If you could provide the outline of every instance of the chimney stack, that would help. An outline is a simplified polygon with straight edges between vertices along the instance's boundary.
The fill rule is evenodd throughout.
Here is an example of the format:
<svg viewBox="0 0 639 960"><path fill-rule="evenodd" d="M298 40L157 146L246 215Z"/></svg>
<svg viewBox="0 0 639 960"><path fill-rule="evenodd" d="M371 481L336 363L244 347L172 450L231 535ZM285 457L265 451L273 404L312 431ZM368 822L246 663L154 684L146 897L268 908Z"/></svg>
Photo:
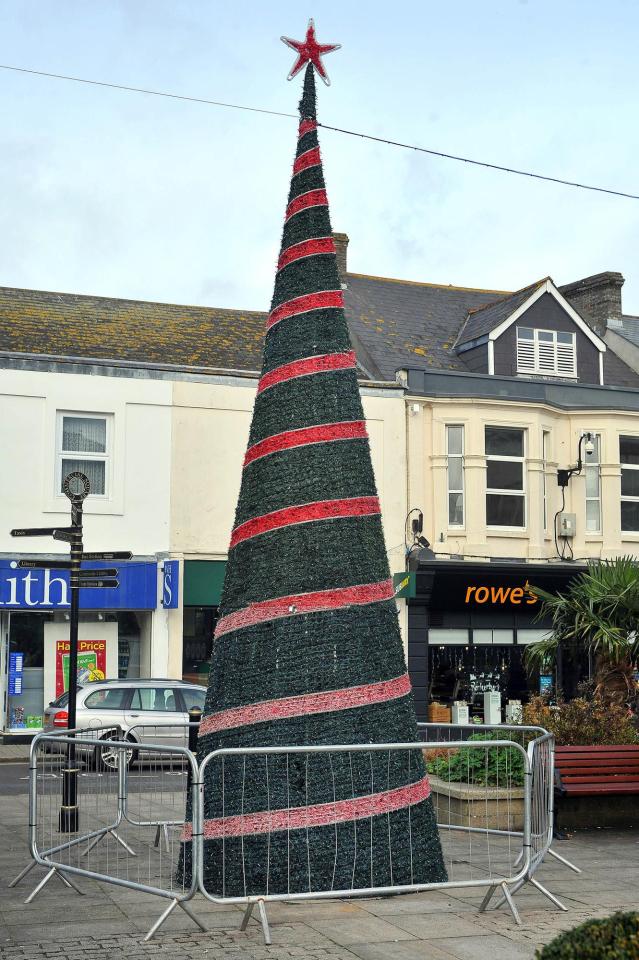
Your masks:
<svg viewBox="0 0 639 960"><path fill-rule="evenodd" d="M333 237L335 245L338 271L341 282L345 286L347 282L346 278L347 270L347 249L349 242L349 238L347 234L334 232Z"/></svg>
<svg viewBox="0 0 639 960"><path fill-rule="evenodd" d="M560 287L561 292L599 336L604 339L607 327L617 327L621 326L622 307L621 289L624 283L623 274L616 272L603 272Z"/></svg>

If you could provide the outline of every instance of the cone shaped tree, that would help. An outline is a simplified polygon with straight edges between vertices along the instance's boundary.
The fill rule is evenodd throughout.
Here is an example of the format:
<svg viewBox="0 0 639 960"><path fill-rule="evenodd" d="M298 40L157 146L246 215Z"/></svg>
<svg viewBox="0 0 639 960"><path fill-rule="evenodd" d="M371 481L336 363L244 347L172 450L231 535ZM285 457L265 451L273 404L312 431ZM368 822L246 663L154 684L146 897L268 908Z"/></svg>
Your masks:
<svg viewBox="0 0 639 960"><path fill-rule="evenodd" d="M252 420L215 639L208 692L198 748L199 759L222 747L412 742L417 739L416 722L387 559L378 500L352 350L345 318L318 142L313 68L310 63L305 73L298 140L271 310L267 322L263 366ZM208 766L204 794L204 876L209 892L237 896L442 881L446 876L421 751L397 752L215 758ZM187 823L184 854L189 864L190 830Z"/></svg>

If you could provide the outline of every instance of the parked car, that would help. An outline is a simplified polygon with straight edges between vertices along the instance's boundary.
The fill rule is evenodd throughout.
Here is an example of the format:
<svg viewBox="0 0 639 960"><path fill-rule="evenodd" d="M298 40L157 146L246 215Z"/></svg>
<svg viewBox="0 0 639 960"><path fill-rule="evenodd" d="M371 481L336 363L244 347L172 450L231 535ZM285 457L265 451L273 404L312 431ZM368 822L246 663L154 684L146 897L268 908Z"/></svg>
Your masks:
<svg viewBox="0 0 639 960"><path fill-rule="evenodd" d="M76 707L76 727L85 730L107 726L113 729L99 731L96 735L101 739L126 739L142 747L146 744L161 744L186 746L188 741L189 709L196 707L203 710L206 692L206 687L175 679L124 679L91 682L78 684ZM68 724L68 703L69 695L66 691L44 710L44 731L64 733ZM113 770L117 767L117 752L110 748L81 747L81 737L78 742L78 753L85 758L87 753L93 756L97 764ZM134 748L126 755L129 763L139 758L143 751Z"/></svg>

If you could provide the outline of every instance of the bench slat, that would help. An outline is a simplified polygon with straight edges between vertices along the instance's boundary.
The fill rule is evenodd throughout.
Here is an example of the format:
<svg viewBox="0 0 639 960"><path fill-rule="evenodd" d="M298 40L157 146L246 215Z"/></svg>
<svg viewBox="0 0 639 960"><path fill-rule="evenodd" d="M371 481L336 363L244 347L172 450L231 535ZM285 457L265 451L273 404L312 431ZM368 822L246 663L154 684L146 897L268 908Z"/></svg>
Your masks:
<svg viewBox="0 0 639 960"><path fill-rule="evenodd" d="M614 751L635 752L639 753L639 744L621 744L617 745L572 745L568 746L562 745L556 747L556 754L582 752L580 751L591 752L605 752Z"/></svg>
<svg viewBox="0 0 639 960"><path fill-rule="evenodd" d="M562 777L561 780L562 784L573 783L635 783L639 786L639 777L632 773L626 774L618 774L613 777L606 776L602 777L593 776L591 773L585 773L576 776Z"/></svg>
<svg viewBox="0 0 639 960"><path fill-rule="evenodd" d="M635 765L615 764L592 766L588 764L580 764L578 765L566 766L562 765L557 767L562 776L568 776L587 772L591 772L597 776L604 776L608 774L621 773L634 773L639 775L639 766Z"/></svg>
<svg viewBox="0 0 639 960"><path fill-rule="evenodd" d="M639 784L625 784L621 783L613 786L607 785L603 786L596 784L578 784L568 788L564 791L567 796L574 795L610 795L626 793L633 794L639 793Z"/></svg>

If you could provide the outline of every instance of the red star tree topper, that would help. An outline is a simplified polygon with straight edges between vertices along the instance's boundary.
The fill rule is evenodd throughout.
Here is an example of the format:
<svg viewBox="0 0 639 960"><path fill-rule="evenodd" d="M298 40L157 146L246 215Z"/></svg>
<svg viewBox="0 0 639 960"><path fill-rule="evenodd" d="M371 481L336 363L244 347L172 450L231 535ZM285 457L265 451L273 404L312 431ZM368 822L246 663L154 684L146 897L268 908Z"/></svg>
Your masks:
<svg viewBox="0 0 639 960"><path fill-rule="evenodd" d="M326 85L330 85L330 80L322 62L321 57L340 48L342 44L319 44L316 39L314 21L310 19L304 41L296 41L284 36L280 38L284 43L296 51L298 57L287 78L290 81L302 68L309 61Z"/></svg>

